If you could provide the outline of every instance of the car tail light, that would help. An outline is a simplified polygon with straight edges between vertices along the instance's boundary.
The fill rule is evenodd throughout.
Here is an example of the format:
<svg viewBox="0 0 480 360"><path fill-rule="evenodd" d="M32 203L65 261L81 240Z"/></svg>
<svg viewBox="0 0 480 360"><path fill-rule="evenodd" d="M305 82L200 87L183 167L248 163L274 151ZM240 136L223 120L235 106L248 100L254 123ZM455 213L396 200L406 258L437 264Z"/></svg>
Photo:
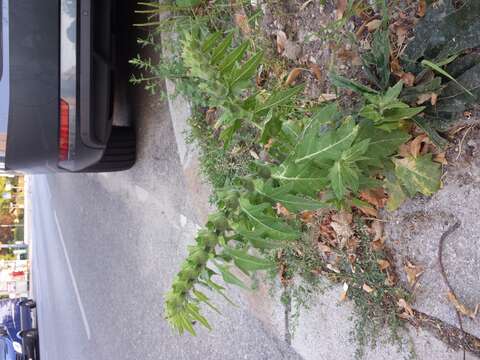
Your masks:
<svg viewBox="0 0 480 360"><path fill-rule="evenodd" d="M61 99L60 102L60 119L59 142L59 158L61 161L68 160L69 146L69 104L65 100Z"/></svg>

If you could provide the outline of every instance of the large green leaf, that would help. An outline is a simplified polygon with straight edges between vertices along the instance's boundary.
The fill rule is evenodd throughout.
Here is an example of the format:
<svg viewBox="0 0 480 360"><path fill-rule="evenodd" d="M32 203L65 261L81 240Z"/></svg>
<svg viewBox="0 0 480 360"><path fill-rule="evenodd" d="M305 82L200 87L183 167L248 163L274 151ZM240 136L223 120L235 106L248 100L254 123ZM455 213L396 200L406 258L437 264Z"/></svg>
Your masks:
<svg viewBox="0 0 480 360"><path fill-rule="evenodd" d="M244 282L231 272L228 266L221 265L217 263L216 262L216 266L221 274L224 281L227 283L235 285L245 289L248 289L248 285L247 287Z"/></svg>
<svg viewBox="0 0 480 360"><path fill-rule="evenodd" d="M254 230L247 229L246 225L240 224L234 224L233 228L236 233L242 237L256 248L264 250L267 249L274 249L282 247L285 243L283 241L273 240L265 236L264 232L256 229Z"/></svg>
<svg viewBox="0 0 480 360"><path fill-rule="evenodd" d="M278 217L271 216L264 213L265 209L272 206L268 204L252 205L247 199L241 198L239 202L241 211L249 218L255 228L263 232L273 239L280 240L296 240L300 235L298 231Z"/></svg>
<svg viewBox="0 0 480 360"><path fill-rule="evenodd" d="M284 184L292 184L292 185L298 193L310 196L315 196L315 194L324 189L328 182L327 176L328 174L328 169L322 169L309 162L302 164L295 164L293 161L284 163L273 171L272 172L272 177Z"/></svg>
<svg viewBox="0 0 480 360"><path fill-rule="evenodd" d="M301 144L296 151L297 152L295 162L297 164L302 162L316 160L316 161L331 160L337 159L342 152L350 147L358 134L359 126L354 123L353 119L347 118L345 122L337 129L331 130L313 139L305 144Z"/></svg>
<svg viewBox="0 0 480 360"><path fill-rule="evenodd" d="M385 131L377 128L371 123L365 122L361 124L356 142L366 139L370 139L368 148L364 155L366 157L370 159L379 158L386 158L392 155L398 150L399 146L406 142L410 139L410 135L406 131L402 130Z"/></svg>
<svg viewBox="0 0 480 360"><path fill-rule="evenodd" d="M430 196L440 189L441 183L441 166L432 160L432 156L428 154L416 158L412 157L395 160L395 173L399 182L403 185L409 196L413 196L418 192Z"/></svg>
<svg viewBox="0 0 480 360"><path fill-rule="evenodd" d="M335 162L329 173L329 177L331 184L332 189L336 197L340 200L344 198L348 190L350 189L356 192L359 187L359 175L358 171L355 167L350 165L343 161L340 160Z"/></svg>
<svg viewBox="0 0 480 360"><path fill-rule="evenodd" d="M310 210L315 210L326 207L327 205L318 200L303 196L295 195L294 193L294 184L291 182L278 187L273 187L271 182L264 183L260 180L255 183L256 191L262 195L269 198L274 201L280 203L292 212L298 212Z"/></svg>

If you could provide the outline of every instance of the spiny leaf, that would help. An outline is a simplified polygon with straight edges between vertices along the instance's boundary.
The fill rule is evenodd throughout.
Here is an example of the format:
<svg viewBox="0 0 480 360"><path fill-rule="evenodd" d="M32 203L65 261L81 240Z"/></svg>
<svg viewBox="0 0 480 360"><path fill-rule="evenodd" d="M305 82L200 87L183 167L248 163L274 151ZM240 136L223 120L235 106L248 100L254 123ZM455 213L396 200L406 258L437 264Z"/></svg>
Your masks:
<svg viewBox="0 0 480 360"><path fill-rule="evenodd" d="M247 199L241 198L239 202L241 211L248 216L253 223L255 227L277 240L294 240L298 238L299 234L297 230L293 228L285 222L278 218L264 214L263 211L266 209L265 204L257 205L252 205ZM268 204L266 204L267 207L272 207Z"/></svg>
<svg viewBox="0 0 480 360"><path fill-rule="evenodd" d="M237 276L230 272L229 268L216 263L216 265L222 276L223 280L227 283L235 285L245 289L249 289L248 288L244 283L244 282L237 277Z"/></svg>
<svg viewBox="0 0 480 360"><path fill-rule="evenodd" d="M206 40L204 42L202 46L202 51L205 52L209 52L213 47L216 43L219 38L221 37L221 33L219 32L215 32L208 36Z"/></svg>
<svg viewBox="0 0 480 360"><path fill-rule="evenodd" d="M220 65L220 72L224 75L230 71L231 71L236 62L240 61L243 57L247 49L249 44L248 42L245 42L229 53L225 58Z"/></svg>
<svg viewBox="0 0 480 360"><path fill-rule="evenodd" d="M231 44L233 39L233 32L230 32L224 39L214 50L212 54L211 63L211 64L215 64L219 62L225 55L225 53L228 48Z"/></svg>
<svg viewBox="0 0 480 360"><path fill-rule="evenodd" d="M244 251L236 249L231 248L227 248L223 250L225 254L233 258L235 263L246 269L250 271L265 270L275 268L275 264L271 261L254 256L248 254Z"/></svg>
<svg viewBox="0 0 480 360"><path fill-rule="evenodd" d="M258 67L262 60L263 56L263 52L259 52L253 56L238 69L234 74L231 81L230 86L233 87L242 81L249 80L255 73Z"/></svg>
<svg viewBox="0 0 480 360"><path fill-rule="evenodd" d="M293 87L285 89L287 90L280 91L271 96L266 102L258 107L255 111L255 113L260 113L267 110L275 109L289 101L297 95L304 89L304 85L300 85Z"/></svg>

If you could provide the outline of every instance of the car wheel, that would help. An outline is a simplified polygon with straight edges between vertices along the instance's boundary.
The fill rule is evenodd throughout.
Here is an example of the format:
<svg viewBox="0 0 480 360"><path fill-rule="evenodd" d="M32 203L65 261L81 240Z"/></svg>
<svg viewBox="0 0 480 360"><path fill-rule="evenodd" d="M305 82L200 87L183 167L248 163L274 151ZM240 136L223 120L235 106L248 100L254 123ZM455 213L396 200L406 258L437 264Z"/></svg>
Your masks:
<svg viewBox="0 0 480 360"><path fill-rule="evenodd" d="M136 142L135 129L131 127L113 126L107 147L101 160L96 164L86 169L85 172L101 172L120 171L129 169L134 165L136 157Z"/></svg>
<svg viewBox="0 0 480 360"><path fill-rule="evenodd" d="M36 308L36 302L34 300L30 299L26 299L26 300L21 301L19 305L21 306L28 307L30 309Z"/></svg>

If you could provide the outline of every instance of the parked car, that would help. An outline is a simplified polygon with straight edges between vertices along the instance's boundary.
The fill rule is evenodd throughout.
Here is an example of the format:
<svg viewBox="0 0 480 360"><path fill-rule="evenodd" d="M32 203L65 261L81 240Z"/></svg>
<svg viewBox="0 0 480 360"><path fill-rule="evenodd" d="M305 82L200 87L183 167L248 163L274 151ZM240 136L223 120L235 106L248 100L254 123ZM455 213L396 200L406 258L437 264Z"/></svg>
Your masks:
<svg viewBox="0 0 480 360"><path fill-rule="evenodd" d="M0 360L39 360L39 350L38 331L34 326L32 311L36 306L35 302L30 299L19 298L21 299L6 299L0 300Z"/></svg>
<svg viewBox="0 0 480 360"><path fill-rule="evenodd" d="M127 28L121 14L127 0L63 0L1 0L0 7L1 26L0 31L0 164L6 171L29 173L60 172L92 172L124 170L134 165L136 152L134 127L119 126L118 118L124 126L129 115L127 94L128 80L128 61L124 57L125 50L118 44Z"/></svg>

